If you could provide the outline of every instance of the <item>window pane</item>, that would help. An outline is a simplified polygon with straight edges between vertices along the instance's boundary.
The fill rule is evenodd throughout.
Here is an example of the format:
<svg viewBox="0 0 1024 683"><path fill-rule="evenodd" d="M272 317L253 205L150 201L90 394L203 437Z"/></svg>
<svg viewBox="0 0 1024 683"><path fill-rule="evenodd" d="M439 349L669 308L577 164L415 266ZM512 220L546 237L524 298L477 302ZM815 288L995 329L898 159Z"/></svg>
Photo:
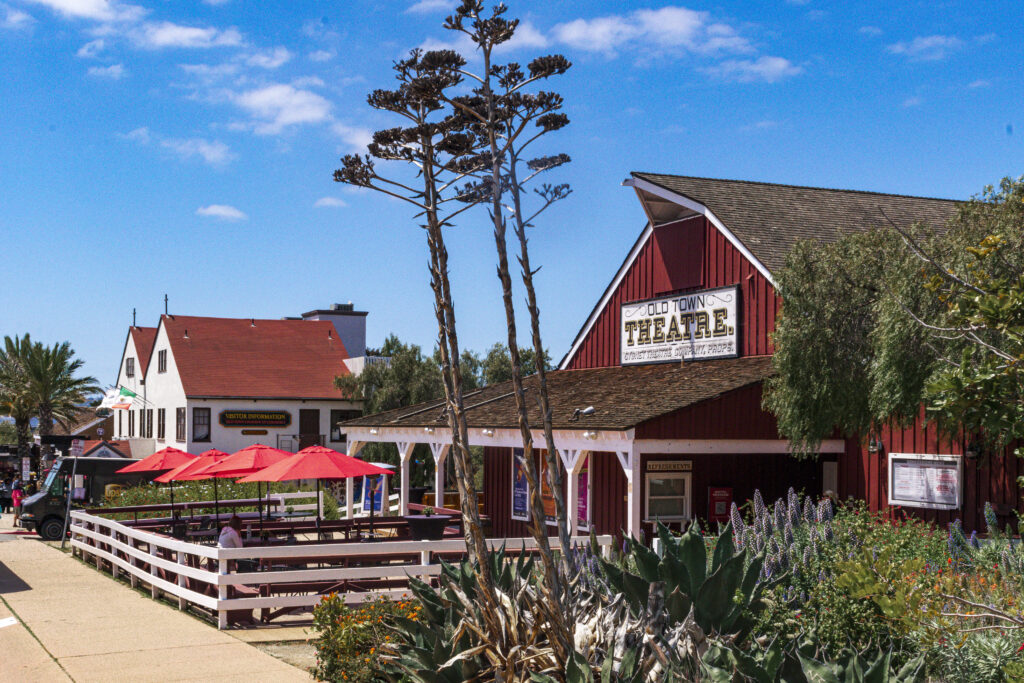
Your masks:
<svg viewBox="0 0 1024 683"><path fill-rule="evenodd" d="M650 518L667 517L680 517L685 515L685 498L665 498L657 499L653 498L649 500L648 515Z"/></svg>
<svg viewBox="0 0 1024 683"><path fill-rule="evenodd" d="M648 495L653 497L656 496L686 496L686 479L679 477L653 477L649 479L649 486Z"/></svg>

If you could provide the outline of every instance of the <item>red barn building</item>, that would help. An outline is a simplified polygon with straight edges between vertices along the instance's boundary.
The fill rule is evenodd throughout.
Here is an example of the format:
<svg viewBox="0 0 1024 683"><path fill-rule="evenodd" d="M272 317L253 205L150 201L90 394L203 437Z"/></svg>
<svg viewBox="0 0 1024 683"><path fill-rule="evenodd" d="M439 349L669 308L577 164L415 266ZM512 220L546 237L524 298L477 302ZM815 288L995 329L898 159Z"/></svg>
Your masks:
<svg viewBox="0 0 1024 683"><path fill-rule="evenodd" d="M789 251L799 239L831 240L881 224L887 217L905 224L922 223L940 231L956 209L955 201L874 193L642 173L634 173L624 184L633 188L649 221L580 330L558 369L548 376L556 448L566 473L566 497L576 529L637 535L658 520L678 524L690 519L723 520L731 501L744 502L758 488L767 500L784 495L788 488L864 499L876 511L898 503L940 523L961 517L967 529L979 528L982 505L991 500L1004 522L1021 506L1016 457L975 460L964 442L941 442L933 425L883 431L870 439L825 439L816 460L793 459L772 415L761 409L763 381L771 375L771 335L781 304L772 273L782 267ZM513 452L520 443L514 397L509 383L484 388L465 395L471 445L484 446L484 508L495 536L527 536L528 494ZM407 498L409 460L415 443L430 443L437 462L443 464L451 440L440 401L359 418L344 424L353 452L365 441L395 441L402 457L402 500ZM535 447L544 447L543 429L535 400L536 378L525 380Z"/></svg>

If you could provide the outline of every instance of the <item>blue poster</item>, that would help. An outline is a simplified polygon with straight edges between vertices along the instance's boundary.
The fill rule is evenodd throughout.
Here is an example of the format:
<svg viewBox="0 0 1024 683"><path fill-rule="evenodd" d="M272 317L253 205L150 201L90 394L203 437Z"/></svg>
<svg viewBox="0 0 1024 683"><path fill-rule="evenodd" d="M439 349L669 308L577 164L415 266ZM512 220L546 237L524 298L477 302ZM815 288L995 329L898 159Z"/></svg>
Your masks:
<svg viewBox="0 0 1024 683"><path fill-rule="evenodd" d="M523 463L523 449L517 447L513 452L512 481L512 503L511 518L515 520L529 521L529 487Z"/></svg>
<svg viewBox="0 0 1024 683"><path fill-rule="evenodd" d="M370 509L370 496L372 491L373 499L373 512L378 513L382 511L383 493L383 476L365 476L363 479L363 508L364 512L368 513Z"/></svg>

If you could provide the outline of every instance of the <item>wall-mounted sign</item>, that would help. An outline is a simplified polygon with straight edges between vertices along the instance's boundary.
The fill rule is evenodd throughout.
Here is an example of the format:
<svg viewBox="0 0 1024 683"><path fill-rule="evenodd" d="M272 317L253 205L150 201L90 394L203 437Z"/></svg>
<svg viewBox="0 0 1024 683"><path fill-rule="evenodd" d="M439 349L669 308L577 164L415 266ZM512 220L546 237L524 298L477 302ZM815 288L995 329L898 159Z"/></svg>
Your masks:
<svg viewBox="0 0 1024 683"><path fill-rule="evenodd" d="M529 487L523 462L523 448L514 448L512 460L512 503L511 516L512 520L526 521L530 520L529 497Z"/></svg>
<svg viewBox="0 0 1024 683"><path fill-rule="evenodd" d="M646 471L651 472L688 472L692 471L692 461L670 460L651 460L647 462Z"/></svg>
<svg viewBox="0 0 1024 683"><path fill-rule="evenodd" d="M890 453L888 461L889 492L888 501L890 505L946 510L960 509L962 502L962 476L963 456L924 454Z"/></svg>
<svg viewBox="0 0 1024 683"><path fill-rule="evenodd" d="M582 531L589 531L590 527L590 519L589 512L590 506L589 455L583 455L586 459L578 476L578 489L576 510L577 512L577 528Z"/></svg>
<svg viewBox="0 0 1024 683"><path fill-rule="evenodd" d="M656 299L623 304L620 313L620 359L622 365L738 357L739 351L739 286L712 289Z"/></svg>
<svg viewBox="0 0 1024 683"><path fill-rule="evenodd" d="M241 432L242 435L263 436L268 434L268 429L242 429Z"/></svg>
<svg viewBox="0 0 1024 683"><path fill-rule="evenodd" d="M540 469L539 473L540 481L541 500L546 524L551 525L557 525L557 521L556 506L553 493L548 482L547 469L547 459L542 455L540 458Z"/></svg>
<svg viewBox="0 0 1024 683"><path fill-rule="evenodd" d="M733 498L733 489L730 487L708 487L708 521L712 523L720 522L724 524L728 522L730 518L730 511Z"/></svg>
<svg viewBox="0 0 1024 683"><path fill-rule="evenodd" d="M226 427L267 427L280 428L289 426L291 422L291 414L287 411L259 411L237 410L224 410L219 413L219 425Z"/></svg>

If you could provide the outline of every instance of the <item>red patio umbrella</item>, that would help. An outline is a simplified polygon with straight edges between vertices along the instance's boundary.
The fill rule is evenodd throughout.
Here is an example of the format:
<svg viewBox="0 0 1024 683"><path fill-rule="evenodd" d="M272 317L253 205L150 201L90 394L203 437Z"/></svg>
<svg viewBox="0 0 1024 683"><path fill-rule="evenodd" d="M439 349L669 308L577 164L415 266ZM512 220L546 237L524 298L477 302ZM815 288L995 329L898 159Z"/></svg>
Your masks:
<svg viewBox="0 0 1024 683"><path fill-rule="evenodd" d="M321 479L346 479L361 476L386 475L390 473L388 470L322 446L311 446L266 468L239 480L240 482L281 481L291 481L305 479L316 479L318 500L317 518L318 536L321 516L319 491Z"/></svg>
<svg viewBox="0 0 1024 683"><path fill-rule="evenodd" d="M164 483L179 481L185 481L213 479L215 496L215 515L219 521L219 494L217 490L217 479L211 475L207 475L202 472L230 455L214 448L201 453L198 457L179 466L155 478L154 481Z"/></svg>
<svg viewBox="0 0 1024 683"><path fill-rule="evenodd" d="M117 470L117 473L132 473L171 470L195 460L197 456L191 454L172 447L166 447L139 461ZM172 520L174 517L174 490L172 481L170 487L171 508Z"/></svg>
<svg viewBox="0 0 1024 683"><path fill-rule="evenodd" d="M217 478L237 478L252 474L294 455L292 453L261 444L254 444L230 455L219 462L203 470L202 474ZM261 495L258 485L258 497L260 501L258 507L261 526L263 521Z"/></svg>

